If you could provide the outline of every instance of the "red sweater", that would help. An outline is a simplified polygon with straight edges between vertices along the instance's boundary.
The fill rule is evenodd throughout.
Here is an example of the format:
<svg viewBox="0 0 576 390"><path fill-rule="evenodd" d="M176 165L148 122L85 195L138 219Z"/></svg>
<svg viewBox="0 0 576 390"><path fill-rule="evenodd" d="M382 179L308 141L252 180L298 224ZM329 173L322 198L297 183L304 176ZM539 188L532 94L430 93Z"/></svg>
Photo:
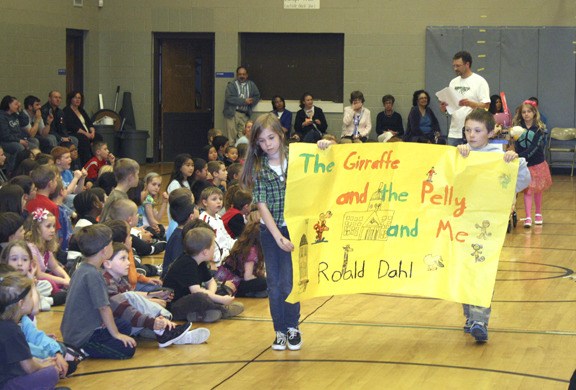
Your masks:
<svg viewBox="0 0 576 390"><path fill-rule="evenodd" d="M237 238L233 231L230 228L229 223L232 218L240 214L241 216L241 212L237 209L233 207L229 209L228 209L222 217L222 220L224 224L224 226L229 235L233 238Z"/></svg>
<svg viewBox="0 0 576 390"><path fill-rule="evenodd" d="M37 209L42 208L47 210L55 216L55 222L56 230L60 230L59 215L59 211L58 206L51 200L47 197L38 193L35 198L29 201L26 205L26 209L30 214Z"/></svg>
<svg viewBox="0 0 576 390"><path fill-rule="evenodd" d="M87 173L87 180L95 181L98 177L98 174L101 168L107 164L106 160L101 160L97 158L99 157L94 156L88 161L84 167L86 169Z"/></svg>

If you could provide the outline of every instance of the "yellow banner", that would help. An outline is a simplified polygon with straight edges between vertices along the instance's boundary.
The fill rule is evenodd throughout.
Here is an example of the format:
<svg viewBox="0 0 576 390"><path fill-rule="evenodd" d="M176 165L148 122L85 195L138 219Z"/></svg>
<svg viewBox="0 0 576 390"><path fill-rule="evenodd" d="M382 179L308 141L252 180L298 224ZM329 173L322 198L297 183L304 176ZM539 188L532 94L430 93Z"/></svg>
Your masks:
<svg viewBox="0 0 576 390"><path fill-rule="evenodd" d="M313 297L366 292L394 293L438 298L486 307L490 305L499 258L505 235L515 191L518 161L506 165L500 153L472 152L468 158L461 157L455 147L410 143L377 143L334 145L323 151L313 144L298 143L290 146L285 213L291 239L296 248L292 254L294 287L287 301L295 302Z"/></svg>

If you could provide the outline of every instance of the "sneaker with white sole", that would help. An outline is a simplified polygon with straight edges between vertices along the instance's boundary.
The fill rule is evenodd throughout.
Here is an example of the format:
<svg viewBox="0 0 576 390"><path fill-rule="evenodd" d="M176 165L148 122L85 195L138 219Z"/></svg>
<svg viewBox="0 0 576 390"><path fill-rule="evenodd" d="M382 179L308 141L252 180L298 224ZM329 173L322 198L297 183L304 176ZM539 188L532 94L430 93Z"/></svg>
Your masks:
<svg viewBox="0 0 576 390"><path fill-rule="evenodd" d="M201 344L206 342L210 336L210 330L206 328L197 328L189 331L185 333L184 337L173 343L178 345L189 344Z"/></svg>
<svg viewBox="0 0 576 390"><path fill-rule="evenodd" d="M184 337L185 335L190 329L192 324L188 322L183 325L179 325L169 330L165 329L163 334L157 336L157 340L161 349L175 343Z"/></svg>
<svg viewBox="0 0 576 390"><path fill-rule="evenodd" d="M300 350L302 343L301 332L296 328L288 328L287 335L287 340L288 348L291 350Z"/></svg>
<svg viewBox="0 0 576 390"><path fill-rule="evenodd" d="M527 217L524 221L524 228L530 228L532 225L532 219L529 217Z"/></svg>
<svg viewBox="0 0 576 390"><path fill-rule="evenodd" d="M287 339L286 334L283 333L279 331L276 331L276 336L274 342L273 342L271 347L273 350L280 351L286 350L286 345Z"/></svg>

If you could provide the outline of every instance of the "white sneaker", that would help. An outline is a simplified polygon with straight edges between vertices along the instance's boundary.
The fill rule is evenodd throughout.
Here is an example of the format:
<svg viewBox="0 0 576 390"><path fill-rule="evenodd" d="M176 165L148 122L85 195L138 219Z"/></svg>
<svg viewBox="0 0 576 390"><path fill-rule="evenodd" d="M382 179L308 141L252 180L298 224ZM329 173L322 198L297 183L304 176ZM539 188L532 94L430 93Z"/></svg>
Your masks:
<svg viewBox="0 0 576 390"><path fill-rule="evenodd" d="M198 328L196 329L190 330L180 339L174 343L179 345L188 344L201 344L207 341L210 335L210 330L206 328Z"/></svg>

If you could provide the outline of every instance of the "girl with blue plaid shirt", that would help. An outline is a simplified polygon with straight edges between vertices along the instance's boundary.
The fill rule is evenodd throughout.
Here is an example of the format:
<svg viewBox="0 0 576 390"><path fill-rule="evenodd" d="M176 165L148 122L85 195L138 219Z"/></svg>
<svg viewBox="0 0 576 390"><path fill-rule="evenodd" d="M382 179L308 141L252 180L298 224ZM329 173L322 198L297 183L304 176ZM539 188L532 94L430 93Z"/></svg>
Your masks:
<svg viewBox="0 0 576 390"><path fill-rule="evenodd" d="M249 147L241 179L244 186L253 189L253 199L257 206L261 216L261 223L260 230L262 250L264 255L270 310L276 335L272 346L272 350L300 350L302 343L301 334L298 328L300 313L300 303L287 303L286 299L292 290L292 264L290 252L294 250L284 218L284 207L288 153L281 124L276 115L267 114L259 117L254 123L249 141Z"/></svg>

